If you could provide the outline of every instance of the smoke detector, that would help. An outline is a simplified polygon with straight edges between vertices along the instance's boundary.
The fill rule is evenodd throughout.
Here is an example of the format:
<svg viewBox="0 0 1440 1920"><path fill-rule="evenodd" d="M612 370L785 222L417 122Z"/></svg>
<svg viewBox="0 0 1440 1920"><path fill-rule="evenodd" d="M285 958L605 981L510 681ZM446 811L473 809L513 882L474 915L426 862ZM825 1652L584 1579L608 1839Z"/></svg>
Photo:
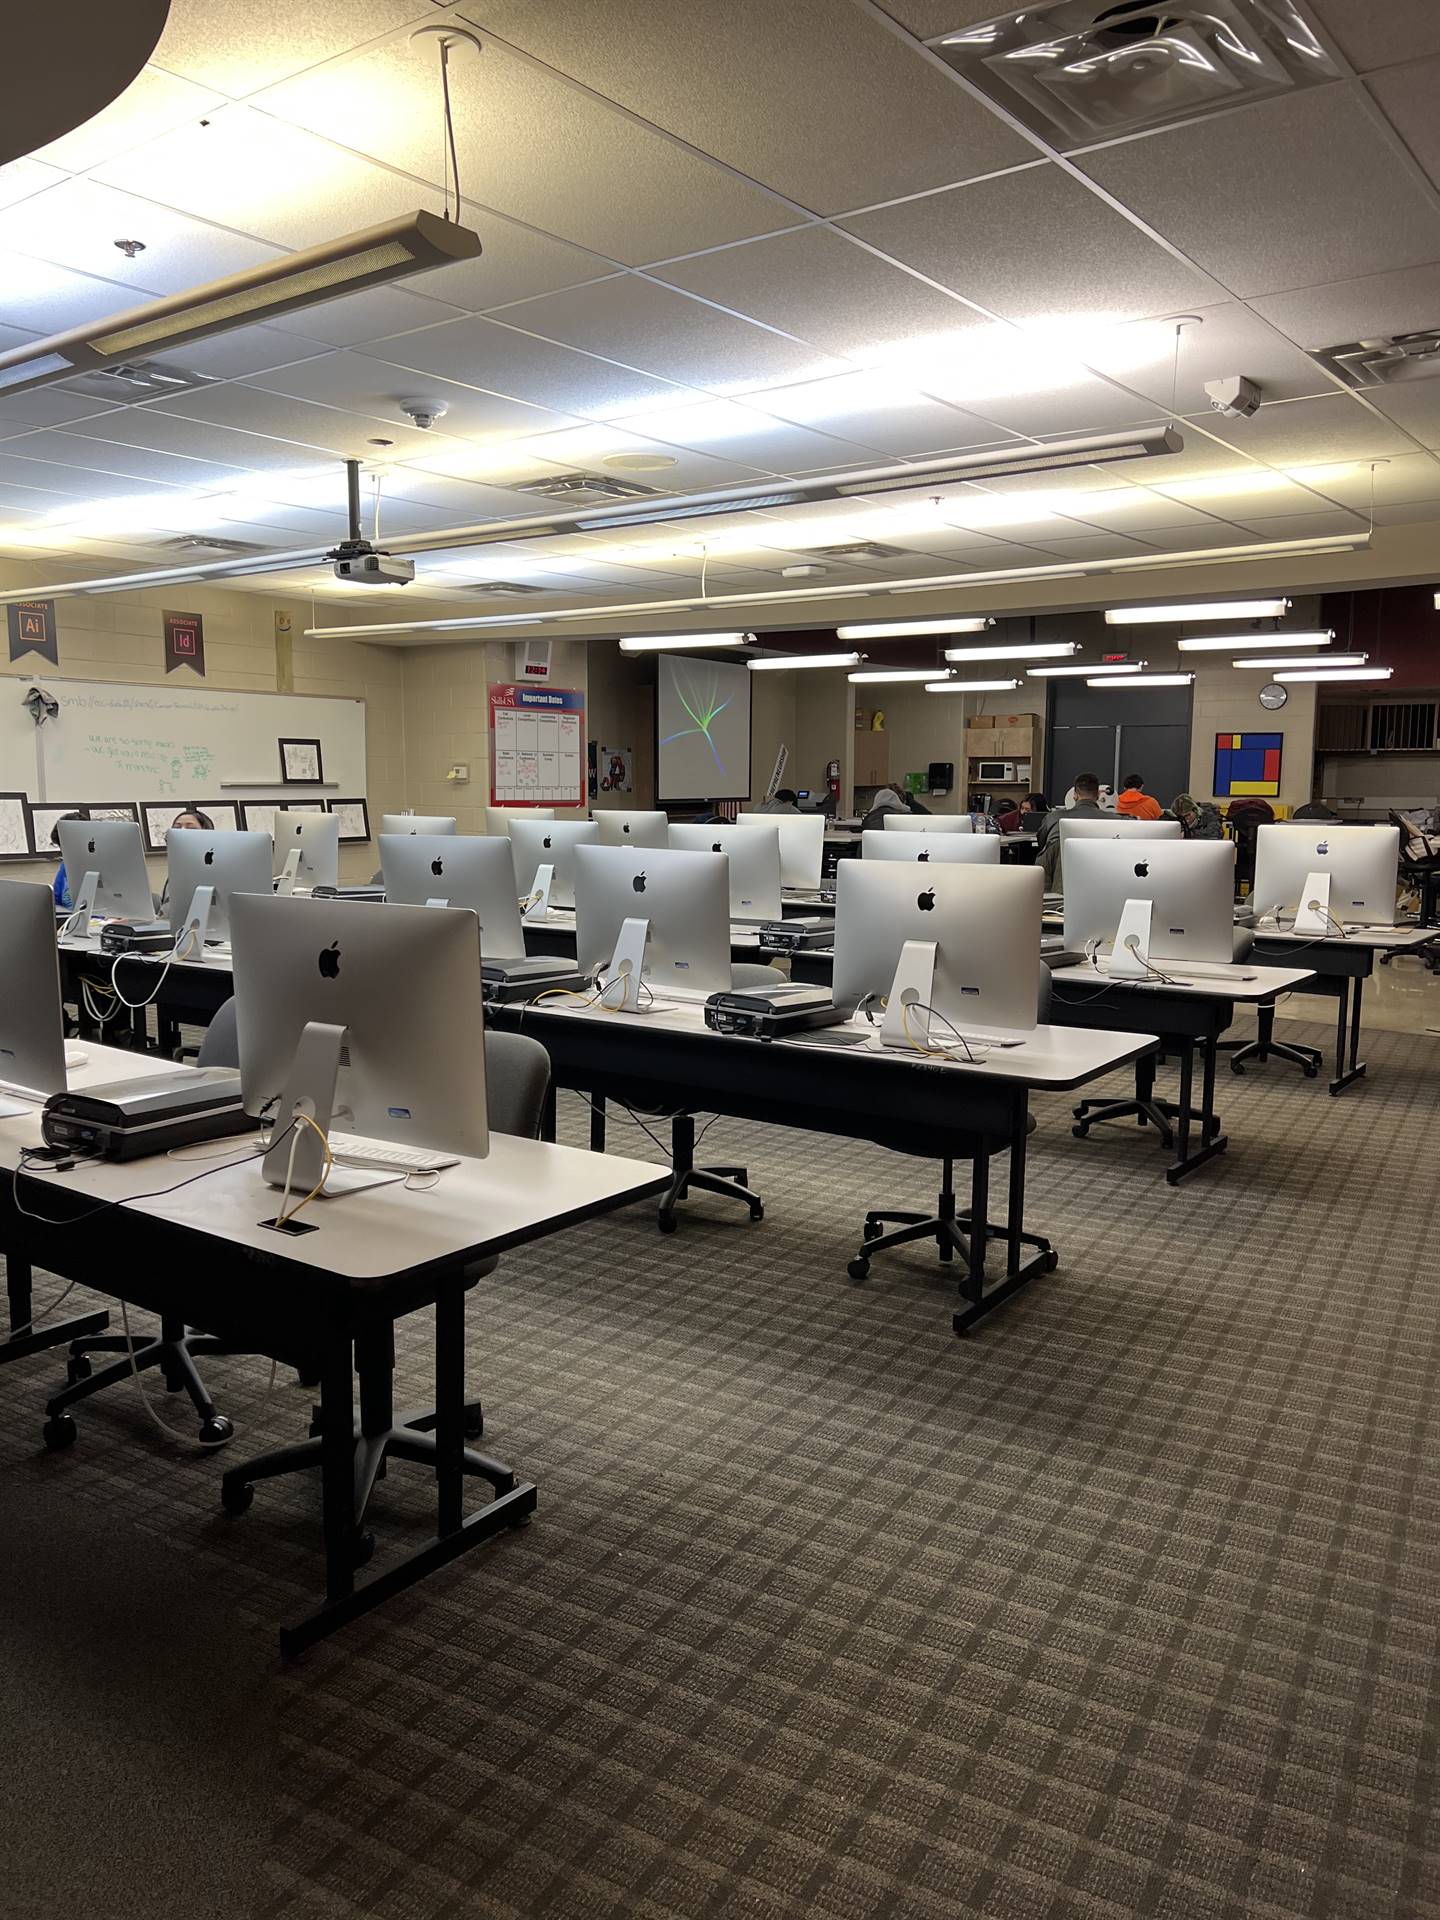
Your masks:
<svg viewBox="0 0 1440 1920"><path fill-rule="evenodd" d="M419 430L430 430L448 411L447 403L441 400L411 399L398 402L400 409Z"/></svg>

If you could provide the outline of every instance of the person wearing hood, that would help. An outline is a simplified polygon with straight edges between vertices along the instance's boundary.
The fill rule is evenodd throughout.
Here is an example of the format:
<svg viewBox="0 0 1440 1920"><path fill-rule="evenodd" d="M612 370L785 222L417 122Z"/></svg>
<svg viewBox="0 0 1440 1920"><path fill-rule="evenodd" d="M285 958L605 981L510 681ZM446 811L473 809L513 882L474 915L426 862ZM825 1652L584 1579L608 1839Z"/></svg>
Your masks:
<svg viewBox="0 0 1440 1920"><path fill-rule="evenodd" d="M1210 803L1201 803L1189 794L1179 794L1173 801L1171 811L1180 824L1184 839L1219 840L1224 839L1224 827L1218 809Z"/></svg>
<svg viewBox="0 0 1440 1920"><path fill-rule="evenodd" d="M896 790L887 786L879 789L874 793L870 809L862 820L862 830L874 830L883 828L887 816L907 813L911 810Z"/></svg>

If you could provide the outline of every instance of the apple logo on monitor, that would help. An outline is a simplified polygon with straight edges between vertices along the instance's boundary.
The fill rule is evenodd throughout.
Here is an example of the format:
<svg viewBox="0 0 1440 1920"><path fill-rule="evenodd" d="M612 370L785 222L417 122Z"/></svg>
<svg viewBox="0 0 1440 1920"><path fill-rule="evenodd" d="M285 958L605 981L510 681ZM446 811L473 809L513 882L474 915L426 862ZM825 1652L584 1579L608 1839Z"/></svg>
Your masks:
<svg viewBox="0 0 1440 1920"><path fill-rule="evenodd" d="M87 847L87 852L93 856L96 852L96 841L93 837L88 840Z"/></svg>
<svg viewBox="0 0 1440 1920"><path fill-rule="evenodd" d="M1148 861L1142 860L1135 863L1134 870L1135 877L1142 879L1148 878L1150 870Z"/></svg>
<svg viewBox="0 0 1440 1920"><path fill-rule="evenodd" d="M631 832L631 825L628 821L623 823L621 828L622 834L629 835Z"/></svg>
<svg viewBox="0 0 1440 1920"><path fill-rule="evenodd" d="M633 891L638 894L643 894L646 889L646 874L643 869L633 877L632 882Z"/></svg>
<svg viewBox="0 0 1440 1920"><path fill-rule="evenodd" d="M317 959L318 969L322 977L329 979L338 978L341 956L338 942L332 942L330 947L321 951Z"/></svg>
<svg viewBox="0 0 1440 1920"><path fill-rule="evenodd" d="M207 866L213 866L215 855L215 851L213 847L208 847L203 856L203 864Z"/></svg>
<svg viewBox="0 0 1440 1920"><path fill-rule="evenodd" d="M1324 856L1328 855L1329 849L1328 841L1322 840L1316 847L1317 855ZM94 848L92 843L91 850L93 852Z"/></svg>
<svg viewBox="0 0 1440 1920"><path fill-rule="evenodd" d="M919 852L916 857L917 861L922 863L930 861L931 856L929 850L926 848Z"/></svg>
<svg viewBox="0 0 1440 1920"><path fill-rule="evenodd" d="M724 851L723 843L719 841L712 842L712 852L716 853L720 853Z"/></svg>
<svg viewBox="0 0 1440 1920"><path fill-rule="evenodd" d="M927 889L918 894L916 900L916 907L923 912L929 912L933 910L935 905L935 895L933 889Z"/></svg>
<svg viewBox="0 0 1440 1920"><path fill-rule="evenodd" d="M443 872L443 860L439 855L432 860L430 869L433 875L437 877L441 876Z"/></svg>
<svg viewBox="0 0 1440 1920"><path fill-rule="evenodd" d="M303 833L303 822L297 822L294 828L295 835L300 838Z"/></svg>
<svg viewBox="0 0 1440 1920"><path fill-rule="evenodd" d="M542 847L546 850L552 849L552 836L547 833L543 838L542 843Z"/></svg>

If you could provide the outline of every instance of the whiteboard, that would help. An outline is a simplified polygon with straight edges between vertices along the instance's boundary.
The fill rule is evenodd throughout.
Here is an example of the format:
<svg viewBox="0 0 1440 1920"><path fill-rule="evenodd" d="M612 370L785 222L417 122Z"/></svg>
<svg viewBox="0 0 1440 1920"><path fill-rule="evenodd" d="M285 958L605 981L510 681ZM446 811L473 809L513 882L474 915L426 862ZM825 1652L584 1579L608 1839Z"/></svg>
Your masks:
<svg viewBox="0 0 1440 1920"><path fill-rule="evenodd" d="M751 682L746 665L662 652L659 658L657 716L658 756L657 800L662 803L675 800L747 798L750 792Z"/></svg>
<svg viewBox="0 0 1440 1920"><path fill-rule="evenodd" d="M317 787L285 786L280 777L279 738L319 738L326 787L348 797L366 794L365 701L343 697L288 695L7 676L0 680L0 746L6 777L0 785L26 789L32 800L86 805L120 801L146 802L317 797ZM58 715L37 732L22 703L31 684L39 684L60 703Z"/></svg>

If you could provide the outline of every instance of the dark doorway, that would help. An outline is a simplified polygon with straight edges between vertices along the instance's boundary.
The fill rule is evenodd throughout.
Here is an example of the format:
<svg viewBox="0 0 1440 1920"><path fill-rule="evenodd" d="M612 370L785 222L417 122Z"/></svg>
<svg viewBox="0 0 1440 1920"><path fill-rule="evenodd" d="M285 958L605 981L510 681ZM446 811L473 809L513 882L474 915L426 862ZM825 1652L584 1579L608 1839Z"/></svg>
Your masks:
<svg viewBox="0 0 1440 1920"><path fill-rule="evenodd" d="M1053 804L1059 805L1079 772L1091 771L1117 790L1123 774L1139 772L1147 789L1165 808L1189 786L1191 723L1191 688L1139 688L1123 693L1111 688L1090 688L1082 680L1052 679L1049 690L1046 766L1047 791Z"/></svg>

